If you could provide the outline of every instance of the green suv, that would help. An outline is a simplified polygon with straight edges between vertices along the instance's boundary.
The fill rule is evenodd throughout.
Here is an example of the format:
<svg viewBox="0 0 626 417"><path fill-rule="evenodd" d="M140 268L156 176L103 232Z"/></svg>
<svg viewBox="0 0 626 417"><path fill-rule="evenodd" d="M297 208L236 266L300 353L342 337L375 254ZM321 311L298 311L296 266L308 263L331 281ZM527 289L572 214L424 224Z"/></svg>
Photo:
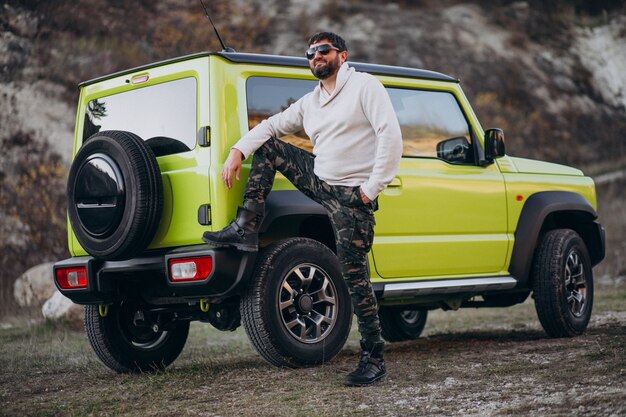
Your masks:
<svg viewBox="0 0 626 417"><path fill-rule="evenodd" d="M336 259L333 232L325 210L299 192L280 174L269 196L260 236L259 253L212 247L201 242L202 232L221 230L235 216L250 165L244 165L244 178L229 191L222 183L219 172L231 146L254 125L286 107L314 88L315 81L304 58L222 52L196 54L124 71L81 83L75 129L74 158L67 184L70 258L54 264L54 279L59 290L75 302L85 305L85 327L92 346L103 363L117 372L139 372L163 368L175 360L185 345L191 321L198 320L228 332L242 324L254 348L272 365L292 367L309 366L328 361L342 349L352 323L351 302ZM604 231L597 218L594 182L576 168L506 156L502 130L482 128L456 78L434 72L408 68L352 63L357 70L372 73L386 86L402 129L404 154L395 179L380 196L375 239L369 259L371 278L379 304L384 339L392 341L416 339L423 330L429 310L469 307L506 307L523 302L532 292L541 324L551 337L577 336L586 330L593 304L593 268L605 255ZM308 150L311 144L303 131L281 139Z"/></svg>

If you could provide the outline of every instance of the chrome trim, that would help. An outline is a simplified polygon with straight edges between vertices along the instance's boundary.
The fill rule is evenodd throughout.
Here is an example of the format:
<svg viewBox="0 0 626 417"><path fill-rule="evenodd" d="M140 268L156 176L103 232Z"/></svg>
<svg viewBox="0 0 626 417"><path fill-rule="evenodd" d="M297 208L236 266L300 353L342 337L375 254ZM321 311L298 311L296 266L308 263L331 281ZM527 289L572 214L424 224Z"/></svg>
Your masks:
<svg viewBox="0 0 626 417"><path fill-rule="evenodd" d="M511 289L516 286L517 280L510 276L501 276L497 277L473 278L464 279L436 280L400 283L384 284L383 297L410 296L418 295L441 294L468 292L477 292L489 290L502 290Z"/></svg>

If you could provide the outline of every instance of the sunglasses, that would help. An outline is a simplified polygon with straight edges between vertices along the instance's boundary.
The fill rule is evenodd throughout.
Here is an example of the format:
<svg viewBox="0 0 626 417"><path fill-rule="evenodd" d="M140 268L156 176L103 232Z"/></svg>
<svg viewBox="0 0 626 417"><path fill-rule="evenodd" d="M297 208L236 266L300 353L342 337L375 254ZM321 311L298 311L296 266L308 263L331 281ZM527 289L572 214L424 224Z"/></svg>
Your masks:
<svg viewBox="0 0 626 417"><path fill-rule="evenodd" d="M333 46L329 44L324 44L313 47L312 47L306 50L305 54L308 60L312 60L315 56L316 52L318 52L322 55L326 55L332 50L340 51L340 49Z"/></svg>

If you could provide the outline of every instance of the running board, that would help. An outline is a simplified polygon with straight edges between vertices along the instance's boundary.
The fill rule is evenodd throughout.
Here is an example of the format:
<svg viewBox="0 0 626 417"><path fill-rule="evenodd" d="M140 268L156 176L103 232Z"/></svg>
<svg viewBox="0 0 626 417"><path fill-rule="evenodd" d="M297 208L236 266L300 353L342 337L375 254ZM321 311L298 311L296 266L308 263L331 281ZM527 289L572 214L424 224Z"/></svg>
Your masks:
<svg viewBox="0 0 626 417"><path fill-rule="evenodd" d="M484 291L505 290L514 288L517 284L517 280L510 276L502 276L498 277L472 278L464 279L438 280L398 283L382 284L382 297L417 296L422 295L441 294L464 293L475 293Z"/></svg>

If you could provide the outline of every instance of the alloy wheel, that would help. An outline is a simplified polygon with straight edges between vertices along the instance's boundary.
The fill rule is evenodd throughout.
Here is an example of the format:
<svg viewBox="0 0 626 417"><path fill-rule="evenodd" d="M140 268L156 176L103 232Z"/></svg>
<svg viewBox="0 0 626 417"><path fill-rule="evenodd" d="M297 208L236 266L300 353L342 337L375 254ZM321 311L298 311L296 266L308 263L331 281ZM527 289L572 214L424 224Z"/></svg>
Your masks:
<svg viewBox="0 0 626 417"><path fill-rule="evenodd" d="M282 322L291 336L302 343L316 343L323 339L330 333L336 322L337 318L336 289L327 273L318 266L311 264L300 264L290 270L283 279L278 296L278 306Z"/></svg>

